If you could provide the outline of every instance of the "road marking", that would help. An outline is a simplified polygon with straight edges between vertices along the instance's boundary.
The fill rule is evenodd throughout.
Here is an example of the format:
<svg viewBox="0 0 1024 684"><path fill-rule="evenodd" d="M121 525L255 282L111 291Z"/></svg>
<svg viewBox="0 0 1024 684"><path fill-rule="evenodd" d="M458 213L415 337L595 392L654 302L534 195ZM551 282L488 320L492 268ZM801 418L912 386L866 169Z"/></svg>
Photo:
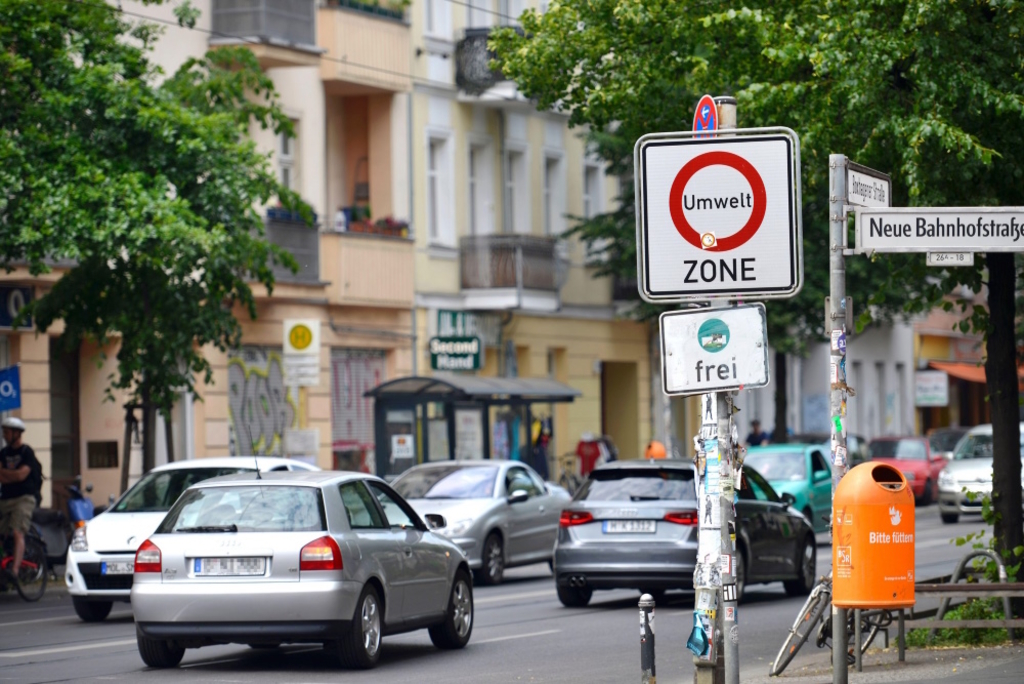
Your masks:
<svg viewBox="0 0 1024 684"><path fill-rule="evenodd" d="M551 596L555 596L555 590L547 590L504 595L484 598L474 599L474 605L496 603L510 601L514 601L522 599L535 598Z"/></svg>
<svg viewBox="0 0 1024 684"><path fill-rule="evenodd" d="M68 615L58 617L44 618L5 623L0 623L0 628L29 624L55 621L68 620L76 622L80 622L73 616ZM127 613L112 613L107 617L112 618L116 618L131 617L133 613L129 612Z"/></svg>
<svg viewBox="0 0 1024 684"><path fill-rule="evenodd" d="M471 643L478 645L482 644L500 642L548 635L561 632L563 630L557 629L549 630L531 633L516 635L512 635L482 640L476 640Z"/></svg>
<svg viewBox="0 0 1024 684"><path fill-rule="evenodd" d="M127 640L100 642L93 642L69 646L20 651L0 652L0 658L9 658L30 657L34 656L77 651L98 648L107 648L137 644L137 640L133 638Z"/></svg>

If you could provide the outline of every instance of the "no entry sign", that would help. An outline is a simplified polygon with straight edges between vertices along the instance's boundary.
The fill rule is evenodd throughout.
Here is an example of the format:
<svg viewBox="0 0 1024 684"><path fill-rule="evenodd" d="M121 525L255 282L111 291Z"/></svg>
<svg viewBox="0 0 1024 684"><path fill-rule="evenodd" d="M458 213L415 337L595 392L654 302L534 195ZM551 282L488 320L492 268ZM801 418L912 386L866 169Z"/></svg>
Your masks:
<svg viewBox="0 0 1024 684"><path fill-rule="evenodd" d="M733 130L729 136L710 139L689 133L643 135L635 147L639 284L641 296L647 301L664 303L715 298L783 298L795 295L802 285L802 233L800 217L799 142L794 132L786 128Z"/></svg>

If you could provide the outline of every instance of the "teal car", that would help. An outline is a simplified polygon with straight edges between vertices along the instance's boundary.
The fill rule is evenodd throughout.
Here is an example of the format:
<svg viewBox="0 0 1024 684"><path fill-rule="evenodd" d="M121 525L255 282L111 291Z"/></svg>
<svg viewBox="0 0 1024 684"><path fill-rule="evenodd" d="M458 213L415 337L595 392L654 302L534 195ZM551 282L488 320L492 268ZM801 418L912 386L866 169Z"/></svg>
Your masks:
<svg viewBox="0 0 1024 684"><path fill-rule="evenodd" d="M795 501L790 505L804 514L816 532L827 531L831 507L831 469L823 446L819 444L780 444L749 448L744 463L756 469L780 495L789 494Z"/></svg>

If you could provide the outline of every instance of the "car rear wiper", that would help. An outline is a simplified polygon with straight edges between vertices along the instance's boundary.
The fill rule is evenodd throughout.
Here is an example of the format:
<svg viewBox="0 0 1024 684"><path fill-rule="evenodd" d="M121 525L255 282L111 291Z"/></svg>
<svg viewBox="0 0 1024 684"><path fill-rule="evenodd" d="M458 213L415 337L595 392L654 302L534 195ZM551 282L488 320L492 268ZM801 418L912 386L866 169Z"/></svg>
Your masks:
<svg viewBox="0 0 1024 684"><path fill-rule="evenodd" d="M209 526L199 526L179 528L173 531L187 533L196 532L200 533L219 532L237 532L238 528L234 523L229 525Z"/></svg>
<svg viewBox="0 0 1024 684"><path fill-rule="evenodd" d="M658 496L646 495L631 495L630 498L631 501L655 501L662 500L662 497Z"/></svg>

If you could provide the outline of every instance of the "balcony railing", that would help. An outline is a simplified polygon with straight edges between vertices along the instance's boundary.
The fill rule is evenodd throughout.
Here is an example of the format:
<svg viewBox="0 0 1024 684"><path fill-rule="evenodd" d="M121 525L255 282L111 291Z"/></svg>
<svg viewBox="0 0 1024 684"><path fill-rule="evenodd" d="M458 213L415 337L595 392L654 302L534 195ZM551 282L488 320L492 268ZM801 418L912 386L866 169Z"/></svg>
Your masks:
<svg viewBox="0 0 1024 684"><path fill-rule="evenodd" d="M212 0L212 28L215 35L258 40L262 42L306 46L316 46L315 0Z"/></svg>
<svg viewBox="0 0 1024 684"><path fill-rule="evenodd" d="M564 269L562 261L557 258L556 238L509 234L465 237L461 239L460 268L462 289L486 289L509 288L558 292L564 282Z"/></svg>
<svg viewBox="0 0 1024 684"><path fill-rule="evenodd" d="M612 279L612 297L613 301L630 301L639 299L638 284L636 278L624 278L621 276L614 276Z"/></svg>
<svg viewBox="0 0 1024 684"><path fill-rule="evenodd" d="M400 12L383 8L373 13L367 10L374 5L347 1L330 3L318 9L318 44L326 53L326 57L321 63L321 78L340 92L351 90L353 85L397 92L410 90L412 85L409 73L409 57L413 49L409 25L402 20ZM365 92L360 88L354 92Z"/></svg>
<svg viewBox="0 0 1024 684"><path fill-rule="evenodd" d="M455 52L456 74L456 85L465 92L477 95L484 92L499 82L505 79L500 71L491 69L490 62L496 55L487 48L491 28L466 28L465 37L457 44Z"/></svg>
<svg viewBox="0 0 1024 684"><path fill-rule="evenodd" d="M305 284L318 284L320 280L320 235L317 229L309 226L303 222L271 217L267 216L266 225L266 239L271 243L289 252L298 263L299 269L297 273L293 273L287 268L281 265L276 265L272 268L275 279L283 282Z"/></svg>

